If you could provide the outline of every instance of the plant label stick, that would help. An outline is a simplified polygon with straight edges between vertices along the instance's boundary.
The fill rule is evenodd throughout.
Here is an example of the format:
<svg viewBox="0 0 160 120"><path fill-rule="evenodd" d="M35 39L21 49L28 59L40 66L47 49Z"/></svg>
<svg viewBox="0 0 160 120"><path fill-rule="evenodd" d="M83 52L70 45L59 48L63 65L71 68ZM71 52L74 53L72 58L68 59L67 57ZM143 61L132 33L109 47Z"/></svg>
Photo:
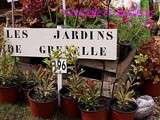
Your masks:
<svg viewBox="0 0 160 120"><path fill-rule="evenodd" d="M62 88L62 79L63 79L62 75L63 73L67 73L67 60L65 59L58 59L60 60L55 60L55 68L56 66L55 70L56 68L57 78L58 92L58 104L60 107L60 91Z"/></svg>

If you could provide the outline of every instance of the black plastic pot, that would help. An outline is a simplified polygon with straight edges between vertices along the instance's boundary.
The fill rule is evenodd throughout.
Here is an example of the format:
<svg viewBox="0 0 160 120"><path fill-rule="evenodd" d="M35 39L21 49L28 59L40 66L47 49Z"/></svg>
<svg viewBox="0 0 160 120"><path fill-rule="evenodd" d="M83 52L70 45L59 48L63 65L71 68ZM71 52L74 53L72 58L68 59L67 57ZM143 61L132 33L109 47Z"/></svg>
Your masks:
<svg viewBox="0 0 160 120"><path fill-rule="evenodd" d="M158 26L154 26L151 30L151 35L153 36L157 36L158 35L159 27Z"/></svg>
<svg viewBox="0 0 160 120"><path fill-rule="evenodd" d="M132 49L131 43L119 43L119 62L123 62L121 61L125 60L125 57L126 59Z"/></svg>

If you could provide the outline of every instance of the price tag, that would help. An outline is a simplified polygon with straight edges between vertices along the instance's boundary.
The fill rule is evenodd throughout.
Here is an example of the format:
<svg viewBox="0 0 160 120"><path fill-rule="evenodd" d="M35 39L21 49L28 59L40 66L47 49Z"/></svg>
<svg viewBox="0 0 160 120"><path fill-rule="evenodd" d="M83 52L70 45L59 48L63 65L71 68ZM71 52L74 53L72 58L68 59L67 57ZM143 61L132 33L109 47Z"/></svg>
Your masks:
<svg viewBox="0 0 160 120"><path fill-rule="evenodd" d="M11 0L7 0L8 3L13 1ZM15 2L19 0L13 0Z"/></svg>
<svg viewBox="0 0 160 120"><path fill-rule="evenodd" d="M56 73L67 73L67 60L65 59L59 59L61 60L57 60L55 61Z"/></svg>

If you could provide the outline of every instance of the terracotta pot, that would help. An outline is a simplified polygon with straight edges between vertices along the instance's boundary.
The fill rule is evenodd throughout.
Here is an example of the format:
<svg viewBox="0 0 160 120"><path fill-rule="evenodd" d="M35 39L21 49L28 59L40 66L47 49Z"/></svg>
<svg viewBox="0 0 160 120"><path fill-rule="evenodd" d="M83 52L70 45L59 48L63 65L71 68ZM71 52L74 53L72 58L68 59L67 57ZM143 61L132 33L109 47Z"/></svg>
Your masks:
<svg viewBox="0 0 160 120"><path fill-rule="evenodd" d="M90 112L82 110L81 109L81 114L82 120L110 120L106 118L108 118L108 114L106 109L104 107L104 109L97 111L88 111Z"/></svg>
<svg viewBox="0 0 160 120"><path fill-rule="evenodd" d="M28 97L31 110L33 116L35 117L47 119L52 117L55 110L56 110L57 106L57 96L55 99L54 97L52 101L44 102L39 102L33 99L33 97L32 99L30 95L33 91L34 90L30 90L28 93Z"/></svg>
<svg viewBox="0 0 160 120"><path fill-rule="evenodd" d="M135 104L135 110L130 112L125 112L118 110L117 111L114 107L113 109L113 106L111 107L112 111L112 118L111 116L112 120L134 120L135 116L135 113L138 107L136 104L137 103L133 103Z"/></svg>
<svg viewBox="0 0 160 120"><path fill-rule="evenodd" d="M18 89L16 85L15 86L7 87L0 87L0 103L6 103L13 104L17 102L18 98Z"/></svg>
<svg viewBox="0 0 160 120"><path fill-rule="evenodd" d="M109 98L104 96L100 96L98 99L98 101L101 106L101 107L96 110L92 111L88 111L84 110L83 104L80 104L79 107L81 111L81 116L82 120L110 120L110 110L111 98Z"/></svg>
<svg viewBox="0 0 160 120"><path fill-rule="evenodd" d="M160 96L160 83L156 84L155 83L154 85L152 80L145 80L143 86L143 90L144 94L145 94L149 95L153 97Z"/></svg>
<svg viewBox="0 0 160 120"><path fill-rule="evenodd" d="M80 117L80 113L81 114L77 104L76 100L75 100L71 97L63 95L66 93L64 92L69 92L64 88L62 88L60 92L61 94L61 107L62 111L64 114L65 115L71 118L75 118Z"/></svg>

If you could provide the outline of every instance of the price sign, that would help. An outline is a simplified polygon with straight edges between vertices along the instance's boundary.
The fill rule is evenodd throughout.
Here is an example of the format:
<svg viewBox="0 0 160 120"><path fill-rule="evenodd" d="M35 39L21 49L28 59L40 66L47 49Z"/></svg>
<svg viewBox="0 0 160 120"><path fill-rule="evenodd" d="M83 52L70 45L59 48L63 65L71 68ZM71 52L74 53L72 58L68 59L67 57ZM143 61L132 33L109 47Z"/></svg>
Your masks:
<svg viewBox="0 0 160 120"><path fill-rule="evenodd" d="M57 60L55 61L56 73L67 73L67 63L66 59L59 59L61 60Z"/></svg>

